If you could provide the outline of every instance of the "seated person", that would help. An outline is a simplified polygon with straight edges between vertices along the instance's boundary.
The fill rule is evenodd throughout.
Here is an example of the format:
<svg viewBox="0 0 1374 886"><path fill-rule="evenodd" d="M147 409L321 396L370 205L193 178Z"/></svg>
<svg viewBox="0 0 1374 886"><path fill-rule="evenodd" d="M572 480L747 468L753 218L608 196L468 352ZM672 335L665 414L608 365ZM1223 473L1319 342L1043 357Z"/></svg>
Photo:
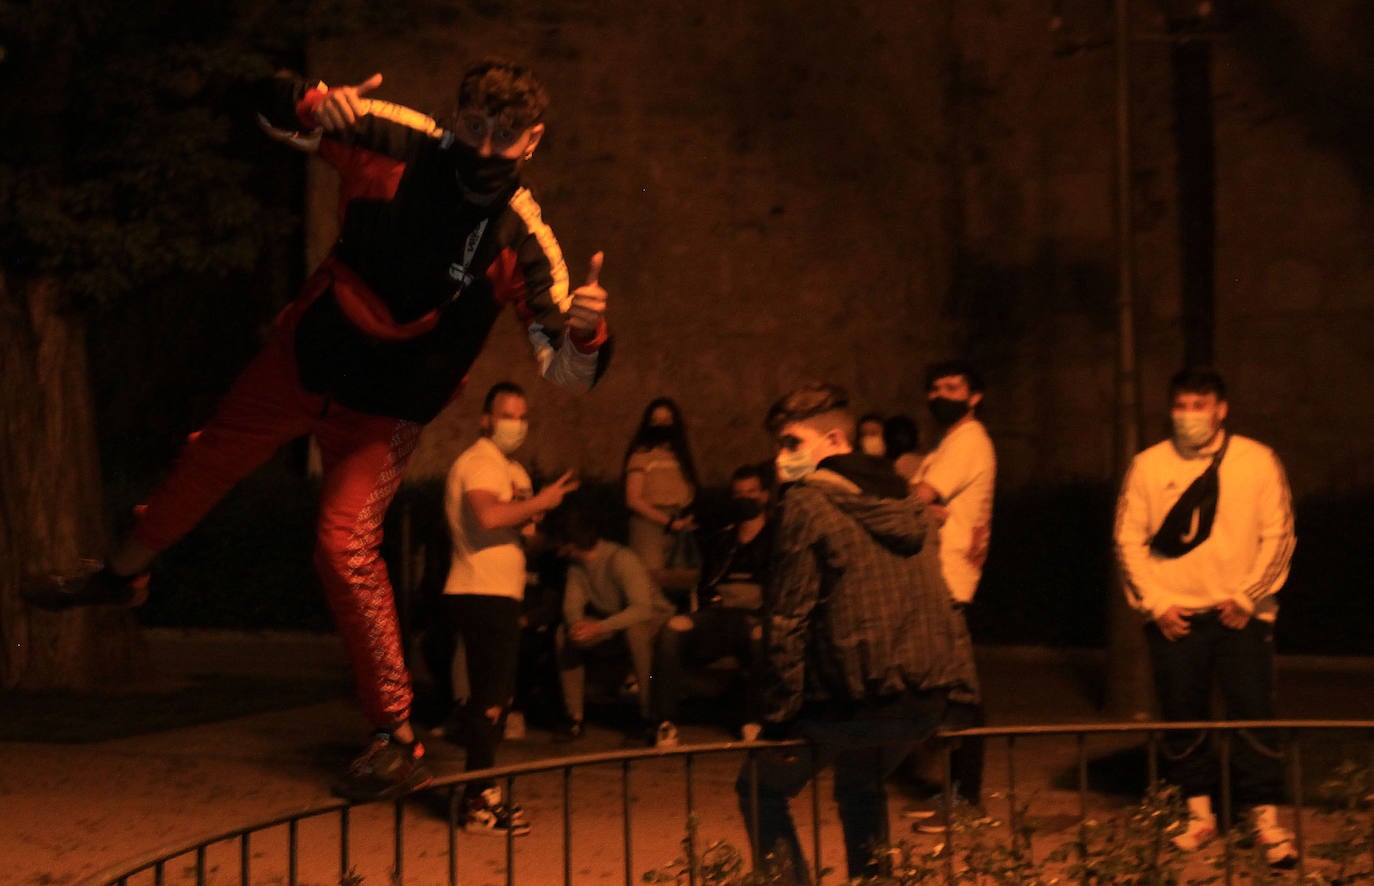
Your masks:
<svg viewBox="0 0 1374 886"><path fill-rule="evenodd" d="M667 627L675 607L661 592L638 556L627 547L601 537L589 515L571 508L558 515L549 528L569 562L563 600L563 621L556 638L560 680L568 722L555 737L567 741L582 735L587 658L621 654L628 649L637 682L640 713L649 742L657 747L675 747L678 740L674 719L680 692L680 632Z"/></svg>
<svg viewBox="0 0 1374 886"><path fill-rule="evenodd" d="M707 664L733 655L745 670L746 686L742 736L747 740L756 739L759 729L759 677L764 659L761 613L763 588L766 584L772 533L768 513L772 464L743 465L733 473L730 486L732 519L706 540L703 582L697 593L701 605L691 614L692 628L683 641L682 653L686 664Z"/></svg>

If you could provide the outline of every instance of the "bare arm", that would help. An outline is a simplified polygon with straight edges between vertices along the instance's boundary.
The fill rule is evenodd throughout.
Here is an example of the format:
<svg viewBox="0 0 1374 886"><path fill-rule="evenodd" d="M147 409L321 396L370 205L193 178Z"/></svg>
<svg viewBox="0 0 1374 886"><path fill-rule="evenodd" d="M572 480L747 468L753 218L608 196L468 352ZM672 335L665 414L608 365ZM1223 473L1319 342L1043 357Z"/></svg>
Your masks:
<svg viewBox="0 0 1374 886"><path fill-rule="evenodd" d="M579 484L571 472L567 472L530 498L517 501L501 501L496 493L486 489L473 489L464 493L464 500L482 530L517 527L539 518L545 513L559 506L565 495L577 489Z"/></svg>

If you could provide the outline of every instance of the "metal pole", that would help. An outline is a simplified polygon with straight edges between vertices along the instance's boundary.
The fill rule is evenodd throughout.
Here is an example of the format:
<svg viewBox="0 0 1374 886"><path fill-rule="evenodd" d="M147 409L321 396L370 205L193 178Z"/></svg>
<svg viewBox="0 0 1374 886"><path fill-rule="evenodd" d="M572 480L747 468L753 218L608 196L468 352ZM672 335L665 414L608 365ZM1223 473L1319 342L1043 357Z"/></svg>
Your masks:
<svg viewBox="0 0 1374 886"><path fill-rule="evenodd" d="M1116 300L1117 346L1115 361L1116 400L1115 433L1117 447L1115 476L1123 476L1127 465L1141 447L1141 430L1134 293L1134 254L1133 243L1131 127L1130 99L1131 27L1129 0L1115 0L1115 162L1114 179L1118 272ZM1144 721L1149 716L1149 674L1145 664L1146 652L1136 616L1127 605L1121 587L1122 577L1117 573L1108 607L1109 665L1108 702L1115 715Z"/></svg>

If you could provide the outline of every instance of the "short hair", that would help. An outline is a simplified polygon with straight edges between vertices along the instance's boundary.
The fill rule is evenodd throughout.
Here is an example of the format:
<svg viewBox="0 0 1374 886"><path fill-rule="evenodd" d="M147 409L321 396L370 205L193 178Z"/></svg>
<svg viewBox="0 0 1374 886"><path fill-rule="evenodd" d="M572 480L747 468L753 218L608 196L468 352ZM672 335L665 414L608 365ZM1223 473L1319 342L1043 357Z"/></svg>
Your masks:
<svg viewBox="0 0 1374 886"><path fill-rule="evenodd" d="M730 481L731 485L739 481L749 479L755 479L760 483L760 488L766 491L770 489L772 480L775 474L775 470L772 462L759 462L741 465L733 471Z"/></svg>
<svg viewBox="0 0 1374 886"><path fill-rule="evenodd" d="M856 428L861 426L866 423L871 422L876 423L881 427L885 418L880 413L874 412L867 412L857 418L856 423Z"/></svg>
<svg viewBox="0 0 1374 886"><path fill-rule="evenodd" d="M984 384L982 376L974 366L967 361L959 359L947 359L930 364L926 371L926 387L928 391L939 379L956 376L962 377L966 382L971 393L980 393L984 391Z"/></svg>
<svg viewBox="0 0 1374 886"><path fill-rule="evenodd" d="M518 384L507 381L501 381L493 385L487 392L483 401L482 414L488 415L492 413L497 398L502 395L514 395L526 399L525 391Z"/></svg>
<svg viewBox="0 0 1374 886"><path fill-rule="evenodd" d="M856 421L853 413L850 409L848 393L843 387L833 384L814 382L801 386L776 401L769 410L765 424L770 433L776 434L786 425L799 422L807 422L817 429L823 431L838 429L844 434L846 440L852 443L855 435Z"/></svg>
<svg viewBox="0 0 1374 886"><path fill-rule="evenodd" d="M1208 366L1195 366L1182 369L1171 377L1169 385L1169 400L1181 393L1204 394L1215 394L1217 401L1226 401L1226 386L1224 380L1218 371Z"/></svg>
<svg viewBox="0 0 1374 886"><path fill-rule="evenodd" d="M883 426L883 438L886 451L889 458L894 458L899 455L916 451L919 444L919 428L914 419L904 414L897 414L885 419Z"/></svg>
<svg viewBox="0 0 1374 886"><path fill-rule="evenodd" d="M545 520L543 528L548 537L554 541L568 544L581 551L588 551L595 547L601 536L599 528L591 510L585 504L576 502L569 504L566 498L564 506L551 512Z"/></svg>
<svg viewBox="0 0 1374 886"><path fill-rule="evenodd" d="M499 57L487 57L466 71L461 79L457 93L457 110L474 108L523 130L541 122L549 104L548 94L530 69Z"/></svg>

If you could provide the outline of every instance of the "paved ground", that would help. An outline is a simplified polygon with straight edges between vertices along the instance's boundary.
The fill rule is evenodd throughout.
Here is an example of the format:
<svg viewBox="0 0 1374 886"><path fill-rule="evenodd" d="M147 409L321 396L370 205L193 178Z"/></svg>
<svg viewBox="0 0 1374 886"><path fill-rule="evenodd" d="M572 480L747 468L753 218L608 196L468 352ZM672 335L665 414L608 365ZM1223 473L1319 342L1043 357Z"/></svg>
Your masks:
<svg viewBox="0 0 1374 886"><path fill-rule="evenodd" d="M366 734L349 697L342 653L335 637L274 637L150 631L150 643L162 678L159 685L107 699L6 697L0 748L0 884L73 884L121 862L266 818L329 802L327 783ZM569 850L575 884L638 882L643 873L673 860L686 829L686 783L682 758L637 762L625 790L620 764L604 765L573 775ZM1100 722L1101 653L996 647L979 650L991 724ZM1072 739L1021 739L1010 756L1004 742L994 743L989 752L989 811L1005 816L1011 763L1014 758L1019 801L1028 801L1047 837L1077 828L1076 746ZM1374 659L1283 658L1280 663L1281 716L1292 718L1374 719ZM558 773L521 780L518 795L535 823L534 834L515 843L515 882L539 884L563 882L562 778ZM449 859L442 798L426 797L406 804L404 828L405 883L446 883ZM739 757L699 759L693 766L693 794L702 838L747 845L731 789ZM1138 740L1107 735L1085 744L1094 814L1127 802L1140 781ZM394 856L392 807L355 809L347 832L354 883L387 884ZM300 825L296 881L308 884L339 884L340 826L337 814ZM613 728L593 727L584 741L572 746L553 744L542 729L502 749L504 763L622 749L625 737ZM505 841L460 835L457 855L460 880L468 885L505 882ZM291 883L286 857L289 836L284 828L253 838L248 847L251 883ZM213 848L205 859L206 882L239 883L241 843ZM821 825L824 864L842 862L838 830L827 794L823 793ZM682 730L687 743L723 742L731 737L712 723L687 723ZM430 745L441 773L460 770L461 751L437 740ZM196 882L194 855L167 867L164 882ZM621 811L627 795L631 804L631 855L627 863ZM1368 763L1369 745L1349 742L1335 751ZM802 802L797 816L804 835L810 831L809 803ZM936 838L912 837L924 849ZM894 812L904 800L894 793Z"/></svg>

